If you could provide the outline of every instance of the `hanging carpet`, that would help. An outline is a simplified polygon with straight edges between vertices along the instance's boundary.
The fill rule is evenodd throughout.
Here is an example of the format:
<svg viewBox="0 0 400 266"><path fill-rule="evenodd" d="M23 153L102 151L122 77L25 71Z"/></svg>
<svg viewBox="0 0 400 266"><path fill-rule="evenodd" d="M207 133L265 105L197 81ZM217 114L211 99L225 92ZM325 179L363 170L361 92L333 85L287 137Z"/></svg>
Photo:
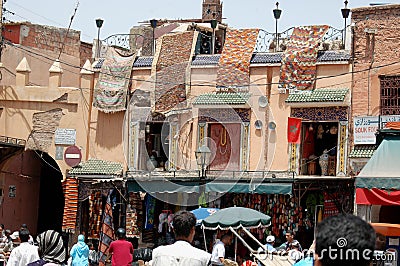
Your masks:
<svg viewBox="0 0 400 266"><path fill-rule="evenodd" d="M250 82L250 61L256 44L259 31L258 29L227 29L225 44L219 60L217 74L217 88L223 91L248 91L248 87Z"/></svg>
<svg viewBox="0 0 400 266"><path fill-rule="evenodd" d="M127 93L133 64L136 54L126 57L120 56L114 49L110 48L107 51L105 59L102 66L98 81L94 90L94 100L93 105L101 111L107 113L122 111L126 110Z"/></svg>
<svg viewBox="0 0 400 266"><path fill-rule="evenodd" d="M186 100L186 91L188 87L190 71L190 65L195 49L198 32L189 31L185 32L169 34L162 36L158 43L157 50L155 54L152 69L152 76L155 76L156 83L155 86L155 112L165 113L176 107L182 102L182 106Z"/></svg>
<svg viewBox="0 0 400 266"><path fill-rule="evenodd" d="M65 181L63 183L64 194L65 198L65 204L63 216L62 230L65 231L71 232L75 232L76 220L77 216L78 204L78 179L73 177L67 177Z"/></svg>
<svg viewBox="0 0 400 266"><path fill-rule="evenodd" d="M319 26L304 26L295 28L287 43L287 47L283 55L280 73L280 79L279 83L282 88L289 89L306 90L313 89L315 81L316 71L317 70L316 65L318 52L318 48L321 42L323 37L329 29L329 27L325 25Z"/></svg>

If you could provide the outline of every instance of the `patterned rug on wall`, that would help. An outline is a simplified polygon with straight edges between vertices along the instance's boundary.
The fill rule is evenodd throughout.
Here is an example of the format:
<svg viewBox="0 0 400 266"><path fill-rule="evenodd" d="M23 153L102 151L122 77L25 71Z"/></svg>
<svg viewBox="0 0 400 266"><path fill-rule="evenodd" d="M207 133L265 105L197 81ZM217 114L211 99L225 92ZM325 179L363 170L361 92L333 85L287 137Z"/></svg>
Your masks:
<svg viewBox="0 0 400 266"><path fill-rule="evenodd" d="M74 233L75 231L77 214L78 206L78 187L79 183L77 178L71 177L67 177L65 181L63 183L63 187L65 199L65 204L63 217L62 230L65 231Z"/></svg>
<svg viewBox="0 0 400 266"><path fill-rule="evenodd" d="M217 91L248 91L248 86L250 82L250 61L256 44L259 31L258 29L227 29L226 38L223 50L219 60L217 74Z"/></svg>
<svg viewBox="0 0 400 266"><path fill-rule="evenodd" d="M287 47L283 55L280 73L280 87L288 89L306 90L313 89L315 81L317 67L316 66L318 52L318 48L321 42L323 37L329 29L329 27L325 25L319 26L306 26L294 28L293 32L287 43Z"/></svg>
<svg viewBox="0 0 400 266"><path fill-rule="evenodd" d="M133 64L136 54L130 56L124 57L118 54L115 50L110 48L107 52L105 60L104 60L98 80L94 90L94 100L93 105L100 111L107 113L122 111L126 110L127 93Z"/></svg>
<svg viewBox="0 0 400 266"><path fill-rule="evenodd" d="M186 100L186 85L189 81L190 69L191 60L194 54L198 32L183 32L164 35L158 42L157 49L154 58L152 69L152 76L155 77L156 82L155 87L155 111L163 113L172 109Z"/></svg>

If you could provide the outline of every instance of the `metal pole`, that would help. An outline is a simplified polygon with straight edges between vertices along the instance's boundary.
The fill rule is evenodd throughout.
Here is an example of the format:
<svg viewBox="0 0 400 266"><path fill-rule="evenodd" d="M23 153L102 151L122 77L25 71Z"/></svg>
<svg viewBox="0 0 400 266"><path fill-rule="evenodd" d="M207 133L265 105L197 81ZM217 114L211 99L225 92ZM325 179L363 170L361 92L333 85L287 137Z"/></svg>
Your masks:
<svg viewBox="0 0 400 266"><path fill-rule="evenodd" d="M97 58L100 58L100 38L99 40L100 32L100 27L98 27L98 31L97 46Z"/></svg>
<svg viewBox="0 0 400 266"><path fill-rule="evenodd" d="M152 32L152 54L154 57L155 51L155 30L153 27Z"/></svg>
<svg viewBox="0 0 400 266"><path fill-rule="evenodd" d="M275 50L277 53L279 45L278 32L278 19L276 19L276 32L275 36L276 40L276 45Z"/></svg>
<svg viewBox="0 0 400 266"><path fill-rule="evenodd" d="M211 54L214 54L215 46L215 30L213 27L212 36L212 45L211 50L212 48Z"/></svg>
<svg viewBox="0 0 400 266"><path fill-rule="evenodd" d="M3 44L4 40L3 35L3 0L0 0L0 64L1 62L2 52L3 48Z"/></svg>
<svg viewBox="0 0 400 266"><path fill-rule="evenodd" d="M346 46L345 48L346 42L346 32L347 22L347 18L343 19L345 20L344 31L344 36L343 47L345 51Z"/></svg>

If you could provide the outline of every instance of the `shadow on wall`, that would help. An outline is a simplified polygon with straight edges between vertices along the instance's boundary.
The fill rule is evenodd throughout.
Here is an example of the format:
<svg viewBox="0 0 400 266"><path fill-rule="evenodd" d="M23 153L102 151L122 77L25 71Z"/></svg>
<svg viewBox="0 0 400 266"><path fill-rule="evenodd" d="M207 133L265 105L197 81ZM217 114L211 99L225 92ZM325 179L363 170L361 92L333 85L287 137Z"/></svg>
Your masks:
<svg viewBox="0 0 400 266"><path fill-rule="evenodd" d="M117 146L122 144L123 123L124 119L125 112L107 113L101 112L99 111L98 113L96 129L96 143L101 147L109 149L115 148Z"/></svg>

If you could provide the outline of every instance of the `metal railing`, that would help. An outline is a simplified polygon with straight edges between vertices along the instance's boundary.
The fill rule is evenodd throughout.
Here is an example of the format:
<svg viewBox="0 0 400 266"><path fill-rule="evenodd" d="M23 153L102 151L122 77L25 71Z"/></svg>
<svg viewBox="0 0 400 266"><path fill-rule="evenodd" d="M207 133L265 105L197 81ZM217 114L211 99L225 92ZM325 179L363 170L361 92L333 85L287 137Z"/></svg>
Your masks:
<svg viewBox="0 0 400 266"><path fill-rule="evenodd" d="M0 136L0 145L12 146L17 147L25 147L26 143L26 140L10 137L4 136Z"/></svg>
<svg viewBox="0 0 400 266"><path fill-rule="evenodd" d="M264 53L269 52L283 52L286 48L286 44L293 32L294 27L290 28L277 34L273 33L260 29L256 45L254 52ZM322 49L327 50L329 49L332 50L344 49L344 40L343 38L345 29L337 29L333 27L329 27L328 31L323 37L321 41ZM278 41L275 40L277 36Z"/></svg>
<svg viewBox="0 0 400 266"><path fill-rule="evenodd" d="M278 179L291 179L295 178L294 172L284 171L245 171L223 170L206 170L205 177L207 180L211 180L232 181L230 180L239 181L264 180L267 179L271 181ZM185 170L163 171L130 170L126 172L126 178L133 178L136 180L166 180L188 180L186 181L195 180L199 180L201 177L201 170Z"/></svg>
<svg viewBox="0 0 400 266"><path fill-rule="evenodd" d="M152 55L152 41L153 41L152 37L147 37L143 35L139 34L115 34L101 40L102 46L102 52L109 47L118 48L120 52L126 55L130 55L136 52L140 49L142 50L142 55Z"/></svg>

